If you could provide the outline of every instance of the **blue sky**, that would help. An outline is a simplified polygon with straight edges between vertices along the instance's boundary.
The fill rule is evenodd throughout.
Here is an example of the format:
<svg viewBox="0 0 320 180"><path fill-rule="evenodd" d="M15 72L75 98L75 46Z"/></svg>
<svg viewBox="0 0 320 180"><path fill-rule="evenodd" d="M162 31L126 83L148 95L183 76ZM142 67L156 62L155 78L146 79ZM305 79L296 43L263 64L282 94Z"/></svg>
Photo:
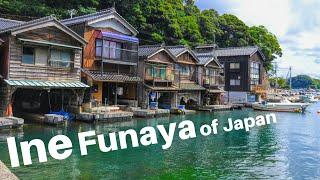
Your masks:
<svg viewBox="0 0 320 180"><path fill-rule="evenodd" d="M274 34L278 37L280 43L283 50L283 57L277 59L280 68L280 72L284 77L288 70L289 66L292 66L294 75L301 74L305 74L320 78L320 0L195 0L199 8L204 9L212 8L217 10L220 14L227 13L234 14L250 26L255 25L264 25Z"/></svg>

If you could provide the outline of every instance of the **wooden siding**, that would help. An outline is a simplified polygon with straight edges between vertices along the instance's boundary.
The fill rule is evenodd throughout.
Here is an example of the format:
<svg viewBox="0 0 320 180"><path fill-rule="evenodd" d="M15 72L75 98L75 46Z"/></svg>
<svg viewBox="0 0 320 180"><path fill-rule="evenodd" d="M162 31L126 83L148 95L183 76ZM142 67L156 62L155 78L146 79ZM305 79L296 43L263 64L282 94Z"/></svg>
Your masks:
<svg viewBox="0 0 320 180"><path fill-rule="evenodd" d="M178 63L184 64L188 64L195 65L197 64L197 61L189 54L191 53L185 52L184 54L180 55L177 59Z"/></svg>
<svg viewBox="0 0 320 180"><path fill-rule="evenodd" d="M158 53L149 58L147 61L152 62L158 63L169 64L173 64L174 61L166 52L162 51Z"/></svg>
<svg viewBox="0 0 320 180"><path fill-rule="evenodd" d="M263 66L263 62L261 57L258 53L259 52L256 53L250 57L251 56L243 56L223 57L218 57L220 63L224 65L225 83L225 90L228 91L239 91L243 92L244 91L249 92L251 91L250 78L250 62L254 61L256 62L260 62L262 68L261 73L261 77L266 78L266 74L264 69ZM241 76L241 79L240 86L230 86L230 79L231 74L237 74ZM230 63L236 63L239 62L240 64L240 69L230 69Z"/></svg>
<svg viewBox="0 0 320 180"><path fill-rule="evenodd" d="M48 65L28 65L22 64L23 46L22 42L18 40L19 37L24 38L36 40L41 40L68 45L78 46L81 47L81 44L72 38L72 37L55 28L49 27L48 28L38 29L31 32L26 32L18 35L17 37L13 36L10 37L10 48L9 55L10 53L9 70L8 79L22 80L26 79L35 80L43 80L66 81L80 81L80 71L81 65L82 51L78 49L71 51L74 52L72 59L74 63L72 68L62 68L52 67Z"/></svg>
<svg viewBox="0 0 320 180"><path fill-rule="evenodd" d="M80 43L69 35L64 32L61 30L55 27L44 27L46 28L42 28L30 31L25 32L17 35L18 38L22 38L35 40L44 41L49 41L55 43L63 44L68 45L77 46L81 47Z"/></svg>

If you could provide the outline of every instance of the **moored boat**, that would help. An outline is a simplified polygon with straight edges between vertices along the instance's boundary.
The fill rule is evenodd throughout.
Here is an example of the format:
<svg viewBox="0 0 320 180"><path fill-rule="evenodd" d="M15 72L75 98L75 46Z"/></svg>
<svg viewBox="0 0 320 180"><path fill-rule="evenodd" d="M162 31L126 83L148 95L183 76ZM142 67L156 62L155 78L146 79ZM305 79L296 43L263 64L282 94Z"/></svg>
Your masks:
<svg viewBox="0 0 320 180"><path fill-rule="evenodd" d="M307 103L293 103L287 100L285 100L279 103L268 103L270 102L254 103L252 104L252 108L255 110L267 111L284 112L294 112L301 113L305 112L306 109L309 104Z"/></svg>

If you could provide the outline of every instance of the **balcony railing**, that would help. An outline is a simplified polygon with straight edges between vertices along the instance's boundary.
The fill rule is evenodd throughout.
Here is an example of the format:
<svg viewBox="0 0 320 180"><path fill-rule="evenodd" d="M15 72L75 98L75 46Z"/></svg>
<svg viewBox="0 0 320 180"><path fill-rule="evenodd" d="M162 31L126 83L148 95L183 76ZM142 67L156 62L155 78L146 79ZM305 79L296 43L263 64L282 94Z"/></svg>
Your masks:
<svg viewBox="0 0 320 180"><path fill-rule="evenodd" d="M206 87L218 87L225 86L225 81L224 76L218 75L214 76L204 76L203 79L203 86Z"/></svg>
<svg viewBox="0 0 320 180"><path fill-rule="evenodd" d="M132 63L135 64L138 62L138 54L137 50L130 50L126 49L112 48L111 47L107 49L104 48L100 49L101 48L96 48L96 60L103 60L103 62L106 62L120 64Z"/></svg>
<svg viewBox="0 0 320 180"><path fill-rule="evenodd" d="M160 67L155 65L148 65L148 63L145 67L145 75L144 79L147 81L160 82L167 82L171 83L175 85L178 85L180 79L180 75L179 71L175 70L171 67L165 66Z"/></svg>

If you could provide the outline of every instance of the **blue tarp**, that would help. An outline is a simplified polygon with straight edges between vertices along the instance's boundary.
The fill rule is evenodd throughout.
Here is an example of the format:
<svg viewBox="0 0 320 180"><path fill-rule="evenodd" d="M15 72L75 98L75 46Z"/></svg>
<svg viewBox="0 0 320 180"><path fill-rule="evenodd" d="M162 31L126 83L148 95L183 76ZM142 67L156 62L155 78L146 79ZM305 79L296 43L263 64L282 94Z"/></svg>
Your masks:
<svg viewBox="0 0 320 180"><path fill-rule="evenodd" d="M115 34L117 33L106 32L102 32L102 36L105 37L107 37L121 40L128 41L136 43L139 43L139 39L135 37L125 35Z"/></svg>

